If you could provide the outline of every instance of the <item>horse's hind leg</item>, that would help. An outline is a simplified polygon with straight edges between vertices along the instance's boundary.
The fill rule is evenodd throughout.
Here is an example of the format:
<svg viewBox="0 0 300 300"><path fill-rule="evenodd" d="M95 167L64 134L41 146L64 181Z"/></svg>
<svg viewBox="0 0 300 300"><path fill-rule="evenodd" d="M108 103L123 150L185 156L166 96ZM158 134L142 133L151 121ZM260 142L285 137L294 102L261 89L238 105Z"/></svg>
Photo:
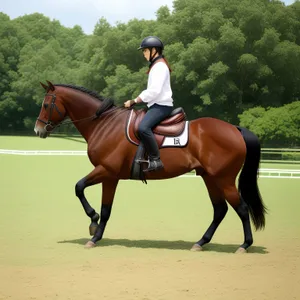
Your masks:
<svg viewBox="0 0 300 300"><path fill-rule="evenodd" d="M226 199L236 212L240 218L242 222L244 234L244 242L239 248L239 249L235 252L240 253L246 252L246 249L252 245L253 241L252 233L251 229L249 213L248 206L240 195L238 191L234 182L233 182L229 185L227 185L224 189L224 195Z"/></svg>
<svg viewBox="0 0 300 300"><path fill-rule="evenodd" d="M201 251L203 245L209 243L211 240L217 228L224 218L227 212L228 208L227 204L225 200L222 192L215 183L213 178L207 175L203 175L203 178L205 183L208 190L209 196L211 200L213 207L214 211L213 220L209 227L201 239L193 246L191 250L194 251Z"/></svg>

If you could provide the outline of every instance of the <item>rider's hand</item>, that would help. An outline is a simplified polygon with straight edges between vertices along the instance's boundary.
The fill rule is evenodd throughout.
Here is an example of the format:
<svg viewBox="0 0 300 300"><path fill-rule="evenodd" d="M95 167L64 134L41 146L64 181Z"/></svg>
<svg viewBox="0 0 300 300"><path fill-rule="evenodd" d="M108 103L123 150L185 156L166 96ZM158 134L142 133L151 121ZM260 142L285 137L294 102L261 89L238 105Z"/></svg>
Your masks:
<svg viewBox="0 0 300 300"><path fill-rule="evenodd" d="M128 108L132 106L134 103L135 105L135 101L133 100L129 100L125 102L124 105L127 109Z"/></svg>

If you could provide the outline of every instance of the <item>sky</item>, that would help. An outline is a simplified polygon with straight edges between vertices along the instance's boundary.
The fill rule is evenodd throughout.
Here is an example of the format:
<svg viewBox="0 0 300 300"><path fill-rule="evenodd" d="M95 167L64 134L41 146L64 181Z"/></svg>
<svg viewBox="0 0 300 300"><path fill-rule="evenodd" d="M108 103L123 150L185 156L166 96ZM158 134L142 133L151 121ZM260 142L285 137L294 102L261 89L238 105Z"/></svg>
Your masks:
<svg viewBox="0 0 300 300"><path fill-rule="evenodd" d="M162 6L167 5L172 11L172 6L173 0L26 0L0 0L0 11L6 14L12 19L27 14L31 14L37 12L49 17L51 20L56 19L64 26L71 28L76 25L80 26L86 34L91 34L95 26L100 18L103 17L112 25L114 25L118 22L126 23L133 18L150 20L156 18L155 12ZM284 0L285 4L288 5L294 2L294 0Z"/></svg>

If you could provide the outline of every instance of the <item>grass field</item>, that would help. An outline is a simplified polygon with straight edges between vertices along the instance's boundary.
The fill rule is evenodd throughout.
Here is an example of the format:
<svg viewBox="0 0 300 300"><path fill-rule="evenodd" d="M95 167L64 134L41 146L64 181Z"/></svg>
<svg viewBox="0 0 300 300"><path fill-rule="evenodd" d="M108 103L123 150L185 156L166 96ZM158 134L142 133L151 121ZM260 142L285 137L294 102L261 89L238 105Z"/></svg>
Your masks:
<svg viewBox="0 0 300 300"><path fill-rule="evenodd" d="M82 247L89 238L88 233L89 220L85 215L74 192L75 183L93 168L86 157L18 156L0 155L1 208L0 213L0 299L129 299L213 299L300 299L300 206L299 202L300 180L260 178L259 184L263 198L269 210L266 227L262 232L254 232L254 244L245 255L232 254L243 241L241 222L231 208L215 235L211 245L207 245L205 251L197 253L188 251L194 242L200 238L211 222L212 208L202 178L179 178L156 182L148 182L147 186L139 182L123 181L119 184L111 217L103 239L95 249L87 250ZM50 138L45 140L25 137L0 137L0 149L86 150L85 143L66 139ZM86 195L92 206L99 211L101 195L101 185L86 189ZM271 165L277 167L291 168L285 165Z"/></svg>

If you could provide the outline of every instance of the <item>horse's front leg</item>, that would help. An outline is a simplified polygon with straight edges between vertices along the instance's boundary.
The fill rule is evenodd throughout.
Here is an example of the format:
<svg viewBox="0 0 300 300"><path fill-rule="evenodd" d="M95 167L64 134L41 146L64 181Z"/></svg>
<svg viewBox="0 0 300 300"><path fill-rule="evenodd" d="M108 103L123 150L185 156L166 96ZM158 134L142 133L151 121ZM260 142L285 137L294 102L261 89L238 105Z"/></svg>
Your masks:
<svg viewBox="0 0 300 300"><path fill-rule="evenodd" d="M101 182L91 182L91 180L89 180L89 176L91 173L89 175L83 178L79 181L77 183L75 187L75 193L76 195L79 199L87 216L91 218L90 233L92 235L93 235L98 225L99 215L99 214L95 212L94 208L91 207L84 194L84 190L89 186L91 186Z"/></svg>
<svg viewBox="0 0 300 300"><path fill-rule="evenodd" d="M75 187L75 192L81 203L87 216L90 217L91 221L90 227L89 227L91 235L95 235L98 227L99 214L95 212L95 210L91 207L84 194L85 188L103 182L102 206L101 211L101 221L106 219L109 211L110 216L110 212L117 184L118 184L118 180L114 179L108 180L106 179L110 177L106 170L101 166L97 166L92 172L78 182ZM105 223L106 225L107 219Z"/></svg>
<svg viewBox="0 0 300 300"><path fill-rule="evenodd" d="M95 247L97 241L101 240L108 220L109 220L113 203L115 192L117 187L118 181L117 179L111 179L103 181L102 186L102 200L101 213L100 222L97 228L93 237L85 246L85 248L90 248Z"/></svg>

